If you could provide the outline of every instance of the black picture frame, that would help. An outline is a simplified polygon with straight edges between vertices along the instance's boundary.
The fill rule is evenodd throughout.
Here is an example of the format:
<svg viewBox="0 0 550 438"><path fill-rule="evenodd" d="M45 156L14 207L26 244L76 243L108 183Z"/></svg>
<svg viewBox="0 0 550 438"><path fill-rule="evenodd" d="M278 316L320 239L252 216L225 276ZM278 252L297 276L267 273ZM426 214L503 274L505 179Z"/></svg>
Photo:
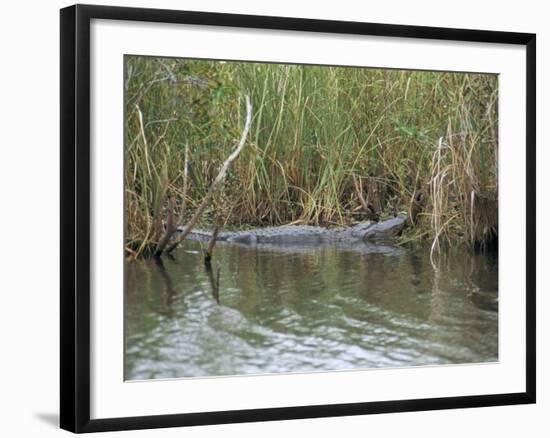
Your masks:
<svg viewBox="0 0 550 438"><path fill-rule="evenodd" d="M339 416L535 403L536 397L536 334L535 330L536 254L536 195L535 150L536 38L535 34L351 22L167 10L81 5L74 5L61 10L60 30L61 154L61 216L60 327L61 333L60 364L60 427L76 433L152 428ZM144 416L125 418L90 419L90 143L90 22L94 19L121 20L283 30L446 40L447 41L501 43L526 46L526 156L527 160L526 229L526 357L525 392L437 398L275 408Z"/></svg>

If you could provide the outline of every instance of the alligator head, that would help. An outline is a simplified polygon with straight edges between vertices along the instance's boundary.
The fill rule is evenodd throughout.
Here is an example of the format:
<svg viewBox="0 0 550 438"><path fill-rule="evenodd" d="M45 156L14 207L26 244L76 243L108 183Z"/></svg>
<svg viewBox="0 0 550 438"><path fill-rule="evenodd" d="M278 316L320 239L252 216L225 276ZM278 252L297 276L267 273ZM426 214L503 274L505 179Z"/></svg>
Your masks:
<svg viewBox="0 0 550 438"><path fill-rule="evenodd" d="M354 227L353 228L352 235L360 237L365 241L377 241L389 239L399 234L405 226L407 222L407 217L402 214L391 219L381 222L369 224L360 224Z"/></svg>

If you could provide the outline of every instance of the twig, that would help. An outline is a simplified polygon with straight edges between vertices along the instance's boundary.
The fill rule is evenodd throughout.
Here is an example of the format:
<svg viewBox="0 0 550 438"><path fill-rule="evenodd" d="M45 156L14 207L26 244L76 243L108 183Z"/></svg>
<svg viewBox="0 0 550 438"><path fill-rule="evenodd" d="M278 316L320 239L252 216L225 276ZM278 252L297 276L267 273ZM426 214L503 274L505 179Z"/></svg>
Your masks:
<svg viewBox="0 0 550 438"><path fill-rule="evenodd" d="M127 244L125 247L125 251L129 253L131 258L132 257L136 260L139 254L128 246Z"/></svg>

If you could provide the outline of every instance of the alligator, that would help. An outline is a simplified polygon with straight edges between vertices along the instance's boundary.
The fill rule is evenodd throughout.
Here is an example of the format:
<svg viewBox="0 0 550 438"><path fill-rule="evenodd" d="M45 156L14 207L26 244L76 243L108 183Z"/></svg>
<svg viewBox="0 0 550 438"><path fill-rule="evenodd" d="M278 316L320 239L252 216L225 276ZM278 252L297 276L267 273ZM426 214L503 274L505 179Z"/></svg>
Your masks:
<svg viewBox="0 0 550 438"><path fill-rule="evenodd" d="M381 222L363 222L353 226L330 229L316 226L302 225L287 225L232 232L219 232L216 241L249 245L260 244L281 245L312 244L353 244L363 242L377 244L385 244L391 242L391 238L399 234L407 223L407 216L399 215ZM208 231L198 230L192 230L186 237L187 239L205 241L211 239L212 233ZM180 233L182 228L177 228Z"/></svg>

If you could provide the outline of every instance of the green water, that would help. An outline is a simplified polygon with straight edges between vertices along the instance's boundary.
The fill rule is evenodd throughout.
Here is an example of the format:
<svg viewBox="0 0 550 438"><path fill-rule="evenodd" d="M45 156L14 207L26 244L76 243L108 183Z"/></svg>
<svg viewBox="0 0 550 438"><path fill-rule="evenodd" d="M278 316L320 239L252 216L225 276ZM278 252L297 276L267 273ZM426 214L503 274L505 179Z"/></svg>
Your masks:
<svg viewBox="0 0 550 438"><path fill-rule="evenodd" d="M435 268L430 262L428 249L364 252L331 247L280 248L216 245L211 271L205 269L198 242L185 242L172 259L164 257L162 263L149 260L128 262L126 266L125 324L125 379L144 379L277 373L490 362L498 361L498 275L497 260L488 256L457 253L449 255Z"/></svg>

